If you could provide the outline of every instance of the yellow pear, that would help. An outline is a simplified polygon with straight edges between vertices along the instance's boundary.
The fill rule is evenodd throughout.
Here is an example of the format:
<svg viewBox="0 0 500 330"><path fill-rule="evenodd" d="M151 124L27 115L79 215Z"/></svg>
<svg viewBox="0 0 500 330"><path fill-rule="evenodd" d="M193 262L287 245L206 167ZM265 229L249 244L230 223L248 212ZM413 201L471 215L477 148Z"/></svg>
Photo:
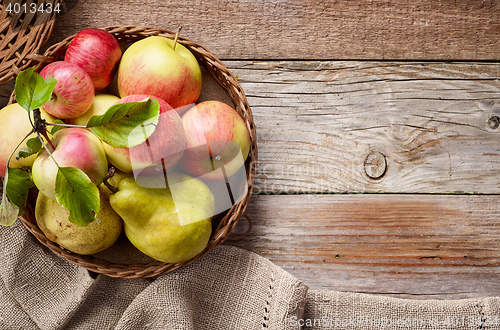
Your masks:
<svg viewBox="0 0 500 330"><path fill-rule="evenodd" d="M159 261L169 263L176 263L186 261L196 256L206 247L211 235L211 218L214 214L215 204L215 199L211 191L202 181L183 174L169 172L166 179L163 175L157 176L144 176L139 178L137 183L134 177L128 176L122 179L118 185L118 192L110 197L111 206L124 220L124 231L131 243L143 253Z"/></svg>
<svg viewBox="0 0 500 330"><path fill-rule="evenodd" d="M119 215L113 210L109 202L111 191L102 184L99 186L100 196L100 209L95 220L86 226L79 226L69 221L69 211L67 210L56 201L40 193L37 198L35 209L35 216L38 226L48 239L58 244L62 247L77 254L86 255L93 254L104 250L111 246L118 239L123 227L123 222Z"/></svg>

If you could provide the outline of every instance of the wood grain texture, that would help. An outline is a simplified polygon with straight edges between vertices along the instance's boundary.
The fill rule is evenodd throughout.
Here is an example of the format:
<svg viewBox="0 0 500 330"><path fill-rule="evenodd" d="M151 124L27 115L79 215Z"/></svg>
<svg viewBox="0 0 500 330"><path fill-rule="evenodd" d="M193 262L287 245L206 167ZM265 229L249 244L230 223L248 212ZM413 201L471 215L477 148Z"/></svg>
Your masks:
<svg viewBox="0 0 500 330"><path fill-rule="evenodd" d="M451 299L500 295L500 221L498 217L500 210L500 196L410 195L265 195L253 197L246 214L252 219L253 227L251 233L243 238L230 238L226 243L253 251L269 259L309 285L311 289L324 289L389 295L403 298L424 299L428 298ZM235 231L244 233L247 225L242 218Z"/></svg>
<svg viewBox="0 0 500 330"><path fill-rule="evenodd" d="M132 24L174 30L180 23L183 27L182 34L204 45L217 56L237 75L251 105L258 131L259 161L255 192L247 212L253 222L252 232L244 238L231 238L226 242L259 253L314 288L376 294L415 299L448 299L500 296L500 145L500 64L484 62L500 60L500 1L492 0L413 0L320 1L314 0L245 0L207 1L65 0L65 13L59 15L48 46L85 28ZM14 83L0 87L0 106L5 105ZM341 192L372 192L397 194L335 194ZM430 195L425 193L483 194L487 195ZM235 231L243 233L246 229L243 218ZM453 63L452 60L481 61Z"/></svg>
<svg viewBox="0 0 500 330"><path fill-rule="evenodd" d="M500 115L500 64L462 63L354 62L327 61L225 61L226 65L236 74L251 106L258 132L259 159L255 193L395 192L400 193L500 193L500 130L494 122ZM385 156L387 167L380 178L371 178L366 164L367 158L372 153L380 153Z"/></svg>
<svg viewBox="0 0 500 330"><path fill-rule="evenodd" d="M146 2L134 0L66 0L65 5L69 9L58 17L52 39L56 42L87 27L103 27L113 25L138 25L175 30L179 24L183 26L183 35L205 45L217 56L224 59L332 59L473 60L500 60L500 2L493 0L463 0L459 1L443 0L432 1L420 0L411 1L401 0L328 1L310 0L237 0L215 1L150 0Z"/></svg>
<svg viewBox="0 0 500 330"><path fill-rule="evenodd" d="M500 194L500 130L491 120L500 117L500 64L472 63L355 62L351 61L228 61L224 63L236 75L248 98L258 130L259 161L255 193L321 193L354 192L427 193L477 193ZM370 177L371 168L367 168L367 158L374 153L384 155L386 167L379 178Z"/></svg>

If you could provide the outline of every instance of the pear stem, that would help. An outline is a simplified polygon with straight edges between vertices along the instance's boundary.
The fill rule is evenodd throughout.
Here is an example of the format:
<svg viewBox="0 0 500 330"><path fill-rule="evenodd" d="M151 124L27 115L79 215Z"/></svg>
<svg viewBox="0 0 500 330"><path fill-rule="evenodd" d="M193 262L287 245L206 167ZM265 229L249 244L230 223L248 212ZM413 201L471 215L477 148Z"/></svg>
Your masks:
<svg viewBox="0 0 500 330"><path fill-rule="evenodd" d="M112 177L114 176L116 169L114 166L111 166L108 171L108 173L105 178L104 177L103 183L108 189L114 193L117 193L119 190L117 188L110 184L108 180Z"/></svg>
<svg viewBox="0 0 500 330"><path fill-rule="evenodd" d="M181 27L183 26L179 25L176 33L174 41L173 50L175 50L177 43L178 38L181 30L183 28Z"/></svg>

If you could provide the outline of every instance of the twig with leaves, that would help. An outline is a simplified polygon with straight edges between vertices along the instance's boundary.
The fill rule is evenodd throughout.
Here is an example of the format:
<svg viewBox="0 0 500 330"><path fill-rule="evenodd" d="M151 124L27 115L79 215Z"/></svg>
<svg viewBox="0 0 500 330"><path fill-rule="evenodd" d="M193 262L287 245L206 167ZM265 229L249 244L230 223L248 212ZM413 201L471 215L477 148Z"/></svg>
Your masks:
<svg viewBox="0 0 500 330"><path fill-rule="evenodd" d="M118 104L110 107L104 114L91 117L86 126L66 124L61 120L57 120L53 123L47 123L41 116L40 108L46 102L50 100L57 81L53 78L44 79L32 67L20 72L16 80L15 86L16 102L26 110L32 129L11 153L7 161L5 176L3 180L2 199L0 205L0 225L11 226L24 211L24 206L27 200L29 190L35 186L29 172L24 169L10 167L9 164L17 149L26 141L26 145L15 155L17 160L37 154L43 149L47 150L52 160L56 163L58 170L56 178L55 191L56 200L70 212L69 220L78 225L86 225L95 220L100 206L100 195L97 187L83 171L75 167L60 167L52 154L55 148L50 138L63 128L75 127L90 130L102 141L114 147L121 148L131 148L144 142L154 131L158 122L160 113L158 101L147 97L144 101ZM52 126L50 133L46 126ZM29 138L35 132L35 137Z"/></svg>

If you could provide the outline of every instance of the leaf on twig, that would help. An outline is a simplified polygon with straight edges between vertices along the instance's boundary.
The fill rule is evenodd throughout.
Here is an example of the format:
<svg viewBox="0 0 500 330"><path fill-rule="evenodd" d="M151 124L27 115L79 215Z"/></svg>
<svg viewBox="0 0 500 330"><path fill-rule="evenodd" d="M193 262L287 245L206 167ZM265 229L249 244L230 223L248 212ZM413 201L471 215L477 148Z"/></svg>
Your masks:
<svg viewBox="0 0 500 330"><path fill-rule="evenodd" d="M18 218L19 208L8 201L5 200L7 199L5 195L6 194L2 194L2 201L0 204L0 225L5 226L12 226Z"/></svg>
<svg viewBox="0 0 500 330"><path fill-rule="evenodd" d="M19 208L19 215L23 215L21 214L24 213L24 206L28 197L29 189L33 188L34 184L31 179L28 173L20 169L12 168L8 168L9 177L9 181L6 188L6 193L11 203Z"/></svg>
<svg viewBox="0 0 500 330"><path fill-rule="evenodd" d="M20 72L16 79L15 86L16 102L28 111L39 108L51 98L53 90L55 87L57 82L52 76L44 80L42 76L35 72L35 68L32 67Z"/></svg>
<svg viewBox="0 0 500 330"><path fill-rule="evenodd" d="M28 139L26 142L26 146L20 149L17 154L16 156L16 160L18 160L21 158L25 158L38 153L42 148L43 147L41 142L39 138L37 137L33 137L35 138Z"/></svg>
<svg viewBox="0 0 500 330"><path fill-rule="evenodd" d="M100 195L97 187L82 170L74 167L59 167L58 172L56 177L55 192L57 202L67 209L70 213L69 220L76 225L83 226L87 225L96 219L96 215L100 209Z"/></svg>
<svg viewBox="0 0 500 330"><path fill-rule="evenodd" d="M8 167L3 181L2 200L0 204L0 225L6 226L10 226L14 224L18 216L23 214L24 210L24 205L26 202L29 190L34 186L30 178L29 174L20 169L10 168Z"/></svg>
<svg viewBox="0 0 500 330"><path fill-rule="evenodd" d="M113 105L102 115L96 116L92 116L87 123L87 127L103 141L111 146L121 148L131 148L144 142L154 131L159 120L159 104L157 100L148 98L143 101L137 102L131 102Z"/></svg>

